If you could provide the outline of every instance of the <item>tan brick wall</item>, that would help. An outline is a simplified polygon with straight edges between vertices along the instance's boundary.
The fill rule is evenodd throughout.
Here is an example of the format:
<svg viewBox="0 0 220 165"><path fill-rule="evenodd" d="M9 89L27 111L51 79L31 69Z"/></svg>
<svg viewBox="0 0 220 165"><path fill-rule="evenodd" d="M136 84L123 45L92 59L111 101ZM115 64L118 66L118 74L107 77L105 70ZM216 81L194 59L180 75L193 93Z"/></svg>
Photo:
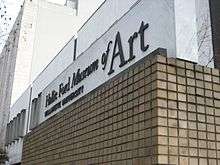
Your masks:
<svg viewBox="0 0 220 165"><path fill-rule="evenodd" d="M157 150L158 158L158 163L188 165L220 165L220 97L219 70L199 66L192 63L173 59L167 59L167 62L163 64L157 64L158 71L157 73L158 79L157 83L160 82L157 91L157 115L158 129L157 133L158 137L158 146Z"/></svg>
<svg viewBox="0 0 220 165"><path fill-rule="evenodd" d="M150 55L113 79L95 90L64 110L54 116L42 124L25 137L24 143L22 163L26 165L41 164L53 164L84 165L94 164L129 165L171 164L194 165L198 164L217 165L220 155L220 125L220 95L219 70L206 68L191 63L164 57L160 55Z"/></svg>

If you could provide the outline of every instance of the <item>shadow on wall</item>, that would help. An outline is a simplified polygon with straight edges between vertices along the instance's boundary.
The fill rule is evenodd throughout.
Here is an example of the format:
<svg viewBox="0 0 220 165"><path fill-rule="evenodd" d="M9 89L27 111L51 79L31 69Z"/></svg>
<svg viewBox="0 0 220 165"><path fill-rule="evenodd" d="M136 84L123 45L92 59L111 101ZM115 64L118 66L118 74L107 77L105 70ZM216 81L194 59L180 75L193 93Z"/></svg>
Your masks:
<svg viewBox="0 0 220 165"><path fill-rule="evenodd" d="M8 159L8 158L7 154L4 150L0 149L0 165L4 165L5 161L9 160Z"/></svg>

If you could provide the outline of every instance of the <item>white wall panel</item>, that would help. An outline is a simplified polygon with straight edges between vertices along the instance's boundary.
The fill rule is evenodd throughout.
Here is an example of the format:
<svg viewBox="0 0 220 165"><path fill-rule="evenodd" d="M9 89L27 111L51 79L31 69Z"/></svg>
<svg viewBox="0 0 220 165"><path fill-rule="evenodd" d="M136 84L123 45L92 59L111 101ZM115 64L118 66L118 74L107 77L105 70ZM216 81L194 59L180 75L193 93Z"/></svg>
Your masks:
<svg viewBox="0 0 220 165"><path fill-rule="evenodd" d="M102 35L120 18L135 4L138 0L106 0L102 5L84 25L78 32L78 39L77 56L78 56L83 52L95 41Z"/></svg>
<svg viewBox="0 0 220 165"><path fill-rule="evenodd" d="M37 7L36 2L27 1L24 5L24 9L22 17L21 25L20 30L20 34L18 46L18 50L17 54L16 61L14 76L13 86L11 104L12 106L15 102L22 94L28 87L30 85L31 65L33 51L34 41L34 37L36 25L36 15Z"/></svg>
<svg viewBox="0 0 220 165"><path fill-rule="evenodd" d="M175 4L176 28L176 37L177 53L177 57L183 59L192 61L197 62L198 60L198 50L197 35L196 16L196 5L195 0L175 0Z"/></svg>
<svg viewBox="0 0 220 165"><path fill-rule="evenodd" d="M105 0L78 0L78 12L77 17L79 18L80 24L79 24L80 26L78 27L81 27L83 23L84 25L85 21L87 21L91 16L98 8Z"/></svg>
<svg viewBox="0 0 220 165"><path fill-rule="evenodd" d="M32 98L38 97L38 94L47 86L60 74L73 62L74 50L74 42L75 38L73 37L58 54L47 66L38 76L34 81L32 87Z"/></svg>
<svg viewBox="0 0 220 165"><path fill-rule="evenodd" d="M42 0L38 0L38 4L35 4L38 6L36 19L36 23L35 28L36 28L35 37L33 41L34 42L32 54L33 54L33 58L31 68L31 81L32 83L35 79L42 71L47 65L59 52L65 45L75 34L77 30L77 17L73 15L73 11L69 8Z"/></svg>

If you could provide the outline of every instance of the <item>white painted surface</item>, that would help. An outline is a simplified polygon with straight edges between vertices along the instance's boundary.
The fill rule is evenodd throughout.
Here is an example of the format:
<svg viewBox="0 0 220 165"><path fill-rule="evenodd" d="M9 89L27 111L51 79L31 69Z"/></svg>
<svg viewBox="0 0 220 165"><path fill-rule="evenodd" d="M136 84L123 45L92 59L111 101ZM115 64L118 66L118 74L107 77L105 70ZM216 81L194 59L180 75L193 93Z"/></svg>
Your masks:
<svg viewBox="0 0 220 165"><path fill-rule="evenodd" d="M131 9L130 8L139 0L106 0L102 5L84 25L78 32L78 43L79 43L77 47L77 56L78 56L87 49L88 49L90 45L103 35L103 34L127 12Z"/></svg>
<svg viewBox="0 0 220 165"><path fill-rule="evenodd" d="M213 50L212 45L210 20L209 7L208 0L175 0L175 7L176 41L177 52L176 56L179 58L192 61L197 62L202 65L206 65L207 61L212 58L213 54ZM94 13L93 17L89 19L85 25L78 31L78 40L77 57L83 52L90 47L90 45L94 42L100 37L110 28L112 24L116 23L119 18L128 11L129 11L133 4L139 1L137 0L120 0L122 1L115 0L107 1L102 4L100 9ZM204 34L205 30L200 34L202 24L204 24L204 19L206 19L206 24L208 27L208 37L205 42L200 46L203 39ZM169 4L167 3L167 10L170 10ZM213 62L209 66L213 67ZM168 2L170 0L165 0Z"/></svg>
<svg viewBox="0 0 220 165"><path fill-rule="evenodd" d="M91 16L98 8L105 0L78 0L78 16L80 23L79 29L84 23L86 22L84 21L87 21Z"/></svg>
<svg viewBox="0 0 220 165"><path fill-rule="evenodd" d="M196 7L195 0L175 0L175 5L176 25L176 37L177 53L177 57L179 58L188 60L196 62L198 61L198 53L197 36L196 17Z"/></svg>
<svg viewBox="0 0 220 165"><path fill-rule="evenodd" d="M26 1L24 8L24 12L22 20L21 30L18 48L14 80L13 86L12 99L11 103L13 104L37 76L57 54L64 47L68 40L70 40L77 30L75 25L77 21L75 18L71 9L64 6L46 2L45 0L38 0L36 1Z"/></svg>
<svg viewBox="0 0 220 165"><path fill-rule="evenodd" d="M33 53L33 57L31 69L31 82L33 82L36 78L43 70L48 64L59 52L72 37L76 33L77 29L77 20L76 16L74 16L72 9L59 5L53 3L49 3L45 1L41 0L38 0L38 4L35 4L39 7L35 10L37 10L36 19L36 27L35 25L36 31L34 41Z"/></svg>
<svg viewBox="0 0 220 165"><path fill-rule="evenodd" d="M60 74L73 62L74 48L74 40L75 38L73 37L58 54L48 65L41 74L38 75L38 76L34 81L32 85L32 96L30 97L34 98L37 97L40 92L47 86Z"/></svg>
<svg viewBox="0 0 220 165"><path fill-rule="evenodd" d="M50 83L68 66L73 62L74 44L74 36L48 65L44 70L35 80L32 85L33 86L33 90L31 93L31 87L28 87L28 88L16 101L13 105L10 110L10 117L9 121L13 120L13 118L17 116L17 114L21 112L22 109L27 109L26 113L25 124L25 129L24 127L25 132L28 132L29 127L30 117L28 117L29 109L29 101L30 97L34 98L35 97ZM22 146L23 140L20 138L19 140L12 144L7 148L8 154L9 152L9 162L7 162L11 164L21 162L22 150Z"/></svg>
<svg viewBox="0 0 220 165"><path fill-rule="evenodd" d="M36 6L32 5L31 1L27 1L24 5L24 10L21 24L21 28L17 54L15 70L14 77L13 88L12 92L11 105L18 99L30 84L30 77L31 65L33 49L33 44L35 29L35 22Z"/></svg>
<svg viewBox="0 0 220 165"><path fill-rule="evenodd" d="M78 99L83 95L81 95L52 114L45 118L44 115L45 111L49 109L54 105L64 98L77 89L82 85L84 85L84 95L91 91L122 71L128 67L141 59L151 52L158 48L158 47L167 48L169 56L175 56L175 33L174 12L173 1L169 1L169 5L171 6L171 9L167 10L167 2L164 0L142 0L131 10L121 19L115 24L99 39L86 51L82 54L60 75L42 92L42 105L40 117L40 122L42 122L51 116L55 114L66 106ZM110 63L113 50L113 44L110 52L107 67L103 72L102 67L100 62L102 53L105 52L109 41L115 41L115 37L118 31L120 31L121 35L125 58L128 59L129 53L129 45L127 41L131 35L139 30L142 21L149 24L149 29L146 30L145 35L145 43L150 45L149 49L145 52L140 51L140 38L137 38L134 43L134 53L136 56L136 58L125 66L121 68L118 67L119 63L119 58L116 58L114 65L115 72L109 76L108 73L110 67ZM59 83L67 83L69 77L80 68L81 71L87 68L95 59L99 59L99 66L98 70L93 73L76 86L70 91L53 103L49 107L45 108L46 95L53 90L59 91ZM162 19L165 17L167 19Z"/></svg>
<svg viewBox="0 0 220 165"><path fill-rule="evenodd" d="M104 0L90 0L90 3L86 0L80 0L79 7L79 12L77 16L78 17L74 16L74 12L71 8L60 5L53 3L48 2L44 0L38 0L34 1L26 1L24 14L22 24L20 42L18 47L18 51L15 73L13 88L12 99L11 103L13 104L25 90L37 77L43 70L48 64L59 52L71 38L75 35L77 31L92 14ZM59 3L64 3L60 1ZM52 73L56 74L55 72Z"/></svg>

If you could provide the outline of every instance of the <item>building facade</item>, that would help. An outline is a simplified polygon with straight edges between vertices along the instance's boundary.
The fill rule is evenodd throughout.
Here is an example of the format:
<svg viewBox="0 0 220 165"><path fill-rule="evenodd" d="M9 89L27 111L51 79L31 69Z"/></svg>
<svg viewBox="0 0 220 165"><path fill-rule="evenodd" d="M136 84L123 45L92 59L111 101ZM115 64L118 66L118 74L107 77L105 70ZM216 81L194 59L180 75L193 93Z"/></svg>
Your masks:
<svg viewBox="0 0 220 165"><path fill-rule="evenodd" d="M12 97L12 105L8 104L8 110L10 109L10 116L6 120L9 118L8 128L8 132L6 140L9 159L9 164L15 164L21 162L21 156L23 140L23 136L29 131L29 111L30 107L28 99L36 96L46 86L69 65L71 64L74 59L74 54L75 40L73 36L76 32L78 27L80 27L84 22L83 20L87 19L93 12L96 8L97 4L101 4L101 1L97 2L95 0L87 11L76 12L77 9L69 3L64 6L48 2L43 0L38 1L25 1L23 9L22 20L20 24L20 32L18 33L20 36L17 47L17 52L16 63L14 64L15 70L9 73L13 73L14 79ZM20 117L25 109L25 122L20 126L23 130L23 134L18 135L12 135L13 129L18 128L20 124L16 124L16 122ZM78 8L80 9L86 7L86 2L82 2ZM6 95L11 101L11 96ZM5 137L1 136L4 142ZM14 128L10 127L10 125L14 125ZM65 52L69 52L68 56ZM9 115L9 110L6 114ZM49 65L47 64L51 61ZM43 69L44 71L40 73ZM12 88L12 83L10 87Z"/></svg>
<svg viewBox="0 0 220 165"><path fill-rule="evenodd" d="M28 87L39 75L44 69L55 57L60 51L77 32L77 31L82 25L91 15L104 0L91 0L89 8L88 6L86 11L87 2L85 0L81 0L79 4L74 0L65 4L61 4L53 3L49 1L45 0L35 0L31 1L25 1L24 6L24 10L22 19L20 36L16 63L12 97L12 105L17 100Z"/></svg>
<svg viewBox="0 0 220 165"><path fill-rule="evenodd" d="M78 3L78 18L83 20L88 19L84 24L78 19L78 25L83 25L57 55L36 78L11 108L11 113L8 125L7 142L6 148L9 154L9 164L21 163L26 164L150 164L216 164L220 164L219 159L218 117L220 88L219 81L219 70L206 67L214 67L217 61L215 48L213 50L214 37L212 8L208 0L173 0L169 1L163 0L129 0L125 1L112 0L100 1L98 9L90 16L81 14L90 13L96 8L92 5L90 11L80 10L81 6L88 6L83 0ZM18 132L14 133L15 128L23 128L22 136ZM35 56L33 61L43 65L42 61ZM40 58L46 52L34 48L35 53L42 51ZM44 39L39 31L38 42ZM39 20L39 26L43 28L44 23ZM20 117L25 110L25 117ZM41 9L44 13L49 11ZM41 46L46 48L47 44Z"/></svg>
<svg viewBox="0 0 220 165"><path fill-rule="evenodd" d="M6 126L8 122L9 116L9 112L11 101L11 96L14 73L15 65L16 62L17 48L19 37L21 20L22 16L22 8L17 18L10 33L3 49L0 55L0 106L0 149L4 149L5 142Z"/></svg>
<svg viewBox="0 0 220 165"><path fill-rule="evenodd" d="M211 164L216 165L220 163L219 151L220 137L219 139L220 101L220 93L219 70L205 67L181 60L177 60L173 58L166 58L164 52L154 52L115 77L102 85L61 111L41 124L25 137L23 149L22 164L97 164L133 164L135 165L158 164L206 165Z"/></svg>
<svg viewBox="0 0 220 165"><path fill-rule="evenodd" d="M12 97L12 105L18 99L36 77L43 69L54 57L66 43L76 31L75 26L75 12L71 9L65 6L50 3L45 0L35 0L31 1L25 1L24 6L24 10L22 18L20 35L16 62L14 78ZM55 17L57 20L51 19ZM63 25L62 29L59 25Z"/></svg>

